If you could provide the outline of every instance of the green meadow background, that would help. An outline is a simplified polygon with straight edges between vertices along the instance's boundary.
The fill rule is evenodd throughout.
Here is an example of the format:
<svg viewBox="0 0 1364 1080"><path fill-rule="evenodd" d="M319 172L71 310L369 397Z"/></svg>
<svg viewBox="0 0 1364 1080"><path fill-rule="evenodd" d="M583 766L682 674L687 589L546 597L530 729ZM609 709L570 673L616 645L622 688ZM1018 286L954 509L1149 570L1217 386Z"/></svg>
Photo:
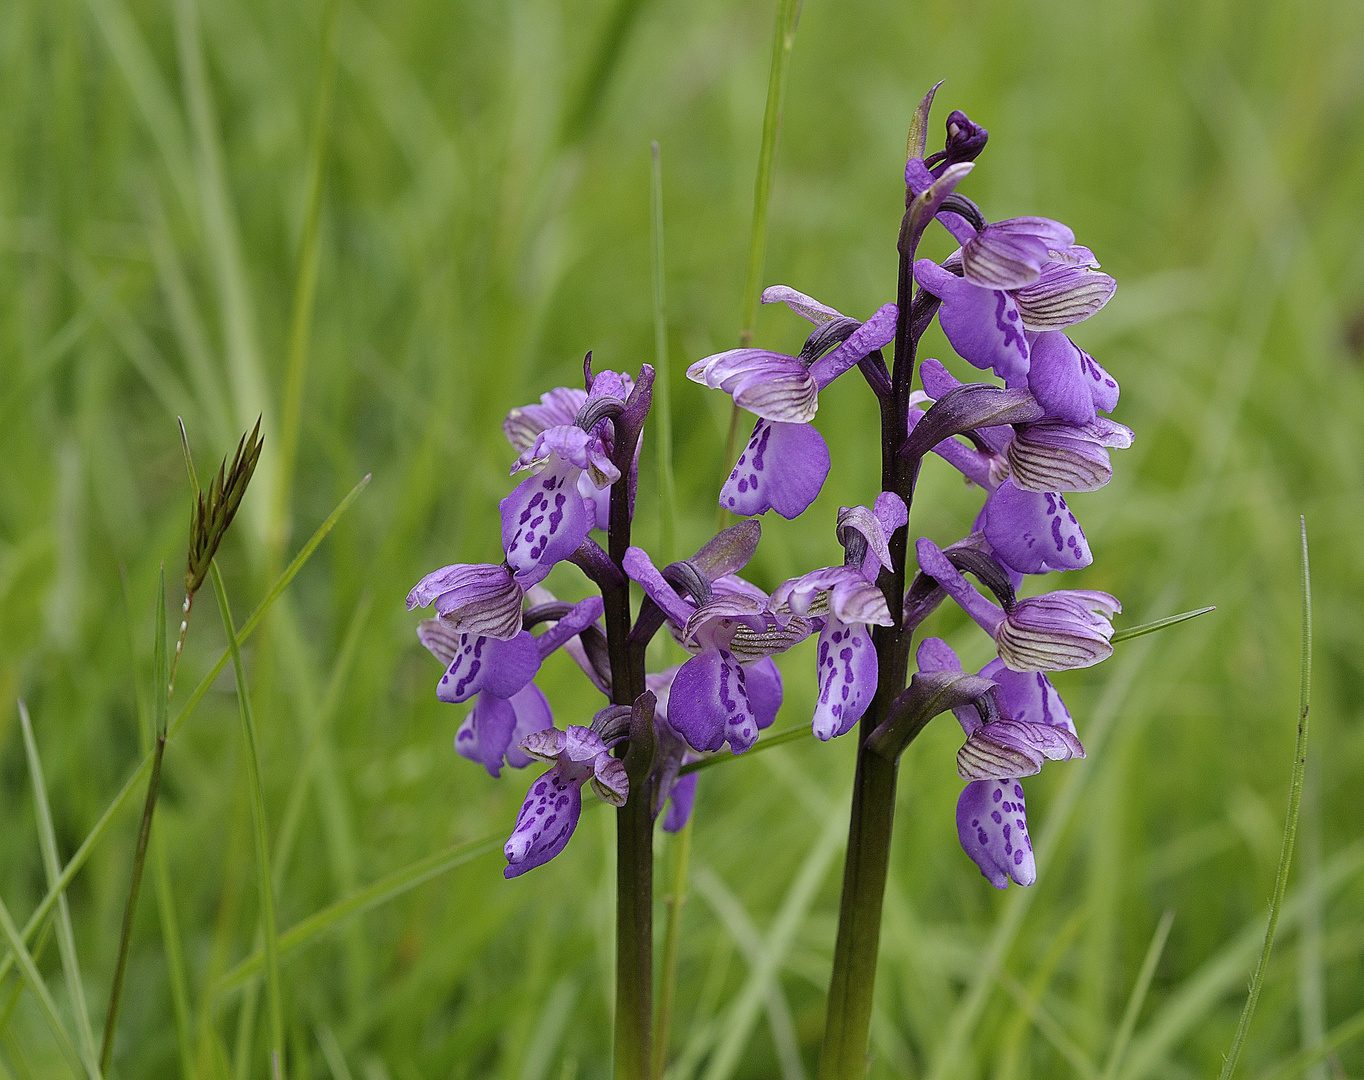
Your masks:
<svg viewBox="0 0 1364 1080"><path fill-rule="evenodd" d="M580 375L582 354L629 371L654 360L648 144L662 144L667 323L679 511L677 556L708 537L722 476L728 400L685 381L685 364L735 343L776 4L771 0L336 0L5 0L0 5L0 896L21 927L48 888L18 697L30 706L60 860L70 859L143 757L158 566L165 561L175 631L190 504L175 417L183 416L202 476L263 413L262 464L219 559L240 625L287 562L362 475L373 478L246 645L281 929L457 843L506 835L531 776L511 771L495 782L451 747L463 709L435 701L436 664L418 645L403 596L431 568L499 557L496 502L510 487L503 414ZM1040 882L998 894L960 851L954 829L956 724L934 723L904 758L872 1038L872 1077L1122 1080L1211 1077L1229 1045L1263 929L1285 818L1298 695L1298 514L1306 514L1315 573L1316 661L1307 788L1288 905L1238 1076L1336 1078L1364 1071L1364 609L1364 7L1348 1L808 0L796 38L773 189L765 282L786 282L862 318L893 296L906 127L915 101L942 78L931 138L957 106L992 131L966 191L993 218L1039 213L1068 221L1120 282L1115 300L1075 335L1123 384L1117 417L1138 433L1107 489L1073 498L1097 558L1063 583L1117 593L1122 626L1213 603L1216 614L1126 644L1103 666L1057 677L1090 753L1027 782ZM511 883L496 848L334 924L282 963L290 1077L589 1079L610 1074L613 815L592 801L565 855ZM854 746L793 743L701 774L668 1077L808 1077L819 1052ZM268 1076L263 987L224 977L260 945L251 815L235 686L229 669L169 743L111 1075ZM142 796L140 780L68 889L79 987L48 928L35 939L38 968L72 1041L103 1028ZM836 558L835 509L875 497L879 453L874 402L854 375L822 394L818 421L835 459L823 496L799 523L770 520L750 576L765 587ZM12 970L0 985L0 1078L71 1076L37 999ZM925 469L913 527L945 543L967 530L981 498L936 460ZM208 586L194 610L171 716L222 653L226 639ZM586 721L599 701L567 659L554 657L541 679L562 723ZM808 723L815 672L809 643L781 659L788 691L778 727ZM990 655L985 638L946 608L929 625L978 665ZM644 449L638 536L660 534L653 435ZM760 313L757 342L794 350L806 326L783 309ZM659 838L659 925L673 847ZM966 372L934 328L924 350ZM583 583L562 566L550 584L575 597Z"/></svg>

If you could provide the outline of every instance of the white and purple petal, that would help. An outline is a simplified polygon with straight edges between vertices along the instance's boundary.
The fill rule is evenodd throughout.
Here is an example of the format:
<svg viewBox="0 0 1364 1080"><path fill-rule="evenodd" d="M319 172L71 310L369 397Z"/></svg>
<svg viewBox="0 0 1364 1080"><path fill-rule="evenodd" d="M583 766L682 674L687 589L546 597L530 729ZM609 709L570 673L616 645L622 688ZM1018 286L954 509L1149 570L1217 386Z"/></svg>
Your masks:
<svg viewBox="0 0 1364 1080"><path fill-rule="evenodd" d="M865 322L838 346L811 364L810 374L821 391L836 378L853 367L866 356L890 342L894 337L898 315L898 308L893 302L882 306Z"/></svg>
<svg viewBox="0 0 1364 1080"><path fill-rule="evenodd" d="M1075 425L1053 420L1019 425L1006 453L1012 477L1017 487L1033 491L1092 491L1104 486L1111 478L1112 470L1108 448L1126 448L1132 444L1132 431L1124 426L1101 416L1086 424Z"/></svg>
<svg viewBox="0 0 1364 1080"><path fill-rule="evenodd" d="M1062 330L1092 316L1110 300L1116 289L1116 281L1110 276L1084 265L1078 265L1065 261L1054 261L1045 267L1035 282L1013 293L1026 329L1032 331Z"/></svg>
<svg viewBox="0 0 1364 1080"><path fill-rule="evenodd" d="M1035 724L1045 724L1062 728L1075 735L1076 728L1064 702L1045 674L1041 672L1017 672L1009 669L1001 659L995 659L980 670L980 676L996 682L996 699L1003 717Z"/></svg>
<svg viewBox="0 0 1364 1080"><path fill-rule="evenodd" d="M746 348L726 351L700 360L688 368L688 377L694 381L731 394L738 405L765 419L791 423L809 422L817 412L817 386L805 365L793 357L763 349Z"/></svg>
<svg viewBox="0 0 1364 1080"><path fill-rule="evenodd" d="M504 853L508 863L503 875L508 879L518 876L547 862L561 852L572 835L581 813L581 787L590 774L587 770L557 764L533 783L520 811L515 827L504 848Z"/></svg>
<svg viewBox="0 0 1364 1080"><path fill-rule="evenodd" d="M693 657L681 666L670 689L669 722L694 750L705 753L719 750L728 739L734 752L740 753L749 748L757 738L757 721L747 695L745 672L735 657L726 650L712 649Z"/></svg>
<svg viewBox="0 0 1364 1080"><path fill-rule="evenodd" d="M586 537L593 524L594 508L583 499L577 488L579 468L557 457L541 472L526 479L499 503L502 525L502 540L507 561L520 585L527 586L542 580L556 563L572 555Z"/></svg>
<svg viewBox="0 0 1364 1080"><path fill-rule="evenodd" d="M766 304L778 302L784 303L794 312L817 326L844 317L841 313L788 286L782 285L774 285L766 288L761 295L761 303Z"/></svg>
<svg viewBox="0 0 1364 1080"><path fill-rule="evenodd" d="M1018 601L999 626L995 638L1000 657L1009 668L1019 672L1064 670L1092 666L1112 655L1112 615L1122 610L1118 601L1109 594L1091 590L1060 590Z"/></svg>
<svg viewBox="0 0 1364 1080"><path fill-rule="evenodd" d="M407 610L433 604L444 623L455 633L483 634L503 639L515 636L521 628L522 589L506 566L486 564L455 564L440 569L426 576L412 589L407 598Z"/></svg>
<svg viewBox="0 0 1364 1080"><path fill-rule="evenodd" d="M504 641L485 636L463 635L437 687L437 699L450 703L464 702L478 693L486 692L497 698L510 698L531 682L540 667L541 655L533 635L524 630L512 638Z"/></svg>
<svg viewBox="0 0 1364 1080"><path fill-rule="evenodd" d="M865 713L875 695L878 671L877 658L870 634L865 624L846 624L831 616L820 633L817 649L818 696L812 722L813 734L823 742L848 732Z"/></svg>
<svg viewBox="0 0 1364 1080"><path fill-rule="evenodd" d="M959 799L956 814L959 838L963 848L989 882L998 889L1006 888L1010 879L1023 886L1032 885L1036 879L1036 865L1027 828L1025 804L1021 782L1017 779L976 781L968 784Z"/></svg>
<svg viewBox="0 0 1364 1080"><path fill-rule="evenodd" d="M958 775L964 780L1012 779L1037 774L1046 760L1061 761L1085 757L1084 749L1076 736L1062 727L1009 719L1002 719L976 727L957 754Z"/></svg>
<svg viewBox="0 0 1364 1080"><path fill-rule="evenodd" d="M508 440L519 453L531 448L539 434L550 427L572 424L588 396L586 391L575 388L559 387L541 395L540 405L529 405L512 409L504 420L503 429Z"/></svg>
<svg viewBox="0 0 1364 1080"><path fill-rule="evenodd" d="M770 509L787 519L798 517L817 497L829 472L831 462L827 444L811 425L774 422L760 419L755 425L753 433L720 494L720 506L742 516L760 515Z"/></svg>

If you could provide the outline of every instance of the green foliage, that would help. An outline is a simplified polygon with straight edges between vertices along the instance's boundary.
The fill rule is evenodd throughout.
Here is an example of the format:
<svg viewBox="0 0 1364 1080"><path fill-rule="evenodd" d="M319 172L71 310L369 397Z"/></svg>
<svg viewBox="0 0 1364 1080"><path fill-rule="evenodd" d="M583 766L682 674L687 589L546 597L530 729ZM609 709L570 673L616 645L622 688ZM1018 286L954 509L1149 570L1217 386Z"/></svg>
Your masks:
<svg viewBox="0 0 1364 1080"><path fill-rule="evenodd" d="M0 1076L66 1076L85 1066L79 999L100 1039L150 759L139 731L139 698L150 706L158 565L185 557L188 492L174 418L182 414L202 462L228 456L259 414L266 450L218 560L235 609L256 610L237 630L253 715L276 906L283 1041L291 1077L605 1077L610 1045L613 817L592 805L565 855L514 883L502 880L496 852L532 775L491 778L452 752L461 709L441 705L402 598L421 574L449 562L493 558L510 454L498 428L505 410L577 378L587 348L601 365L631 369L655 355L649 141L662 146L678 552L694 550L712 532L730 406L684 380L685 364L736 342L777 2L313 0L11 0L0 8L0 895L26 950L0 965ZM1098 559L1065 583L1119 594L1129 627L1215 603L1217 612L1120 645L1111 662L1057 679L1090 753L1027 782L1040 883L997 895L958 849L953 821L959 729L935 720L904 756L873 1033L872 1077L1214 1076L1230 1046L1263 937L1280 851L1299 665L1298 513L1308 516L1316 587L1312 735L1293 865L1237 1077L1321 1077L1364 1070L1364 853L1356 845L1364 751L1364 566L1357 555L1364 512L1364 257L1364 11L1347 1L806 3L791 54L762 275L861 316L892 297L905 135L915 103L942 77L931 139L952 107L964 108L993 134L965 189L993 217L1040 213L1066 220L1120 281L1114 302L1075 335L1123 384L1118 418L1138 432L1108 488L1072 500ZM802 737L701 776L671 1032L672 1077L789 1077L814 1068L832 946L841 850L825 836L846 810L853 748ZM227 637L201 610L180 659L145 896L136 917L111 1075L269 1075L253 808ZM849 377L822 394L818 424L833 448L833 476L804 521L768 521L752 573L763 586L837 558L836 508L874 497L879 469L875 402ZM914 525L944 543L968 529L980 497L928 461ZM600 697L557 655L541 677L562 722L589 717ZM788 696L776 730L800 729L814 701L809 646L781 659ZM650 436L641 471L641 543L657 541L658 465ZM928 625L978 667L989 646L947 609ZM798 347L798 320L762 309L754 342ZM307 548L300 547L368 471L375 482ZM52 852L65 868L71 939L48 883ZM52 827L35 800L29 759L41 762ZM566 567L549 584L566 598L586 591ZM123 620L119 565L127 565L133 646ZM22 695L32 715L32 756L14 702ZM955 363L935 330L925 352Z"/></svg>

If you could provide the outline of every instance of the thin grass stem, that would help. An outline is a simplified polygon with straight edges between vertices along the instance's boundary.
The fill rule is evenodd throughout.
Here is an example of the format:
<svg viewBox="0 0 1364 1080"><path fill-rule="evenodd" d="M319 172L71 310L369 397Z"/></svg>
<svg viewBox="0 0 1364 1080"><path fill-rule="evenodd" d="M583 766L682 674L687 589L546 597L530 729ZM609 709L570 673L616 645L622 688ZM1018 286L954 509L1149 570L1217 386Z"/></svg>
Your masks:
<svg viewBox="0 0 1364 1080"><path fill-rule="evenodd" d="M283 1015L273 881L270 868L265 806L260 775L259 744L237 635L221 574L215 560L209 568L231 654L243 733L246 743L245 760L250 791L260 909L264 946L267 1008L271 1043L271 1075L278 1078L285 1076Z"/></svg>
<svg viewBox="0 0 1364 1080"><path fill-rule="evenodd" d="M1110 1054L1103 1073L1103 1080L1116 1080L1147 994L1166 943L1174 918L1174 910L1165 911L1153 935L1110 1050Z"/></svg>
<svg viewBox="0 0 1364 1080"><path fill-rule="evenodd" d="M654 1033L653 1072L655 1080L661 1080L665 1071L670 1029L674 1004L680 949L682 910L687 898L688 879L693 820L689 817L683 828L676 833L673 842L673 876L671 892L665 899L668 911L665 933L658 1010Z"/></svg>
<svg viewBox="0 0 1364 1080"><path fill-rule="evenodd" d="M1220 1074L1220 1080L1230 1080L1239 1058L1263 985L1288 882L1299 815L1306 763L1310 700L1312 653L1312 607L1308 542L1305 517L1300 517L1301 554L1301 630L1300 685L1297 735L1290 787L1288 811L1277 874L1262 948L1251 980L1246 1003L1242 1011L1232 1043Z"/></svg>
<svg viewBox="0 0 1364 1080"><path fill-rule="evenodd" d="M665 563L673 561L676 545L677 502L673 460L673 438L671 404L671 382L666 307L661 157L659 143L655 140L651 145L651 208L653 309L656 375L653 393L653 420L656 427L660 501L660 555Z"/></svg>
<svg viewBox="0 0 1364 1080"><path fill-rule="evenodd" d="M1216 610L1215 606L1206 606L1140 625L1115 631L1110 640L1113 644L1156 632Z"/></svg>
<svg viewBox="0 0 1364 1080"><path fill-rule="evenodd" d="M169 671L165 609L166 601L165 567L163 562L160 569L155 625L154 652L155 721L156 739L151 772L135 849L128 894L125 905L118 952L113 976L99 1061L100 1073L108 1072L117 1026L117 1020L130 950L133 926L158 794L166 740L166 721L168 713Z"/></svg>
<svg viewBox="0 0 1364 1080"><path fill-rule="evenodd" d="M97 1055L84 992L83 979L76 950L67 897L64 892L59 897L55 925L65 980L75 1018L77 1033L83 1060L88 1068L96 1063ZM57 849L55 831L41 762L26 703L20 699L18 706L24 743L34 792L35 813L45 874L50 888L60 875L60 861Z"/></svg>
<svg viewBox="0 0 1364 1080"><path fill-rule="evenodd" d="M98 1080L100 1075L93 1062L85 1062L62 1024L55 1004L45 983L17 930L5 902L0 898L0 929L18 963L24 980L28 985L38 1003L41 1012L61 1052L76 1073Z"/></svg>
<svg viewBox="0 0 1364 1080"><path fill-rule="evenodd" d="M754 205L740 313L739 348L751 346L756 322L760 286L764 270L768 216L776 149L779 136L790 59L796 36L803 0L779 0L774 29L772 55L764 116L761 143L754 189ZM732 464L738 435L740 408L734 403L731 411L724 461L726 469ZM721 508L717 522L723 526L726 512Z"/></svg>

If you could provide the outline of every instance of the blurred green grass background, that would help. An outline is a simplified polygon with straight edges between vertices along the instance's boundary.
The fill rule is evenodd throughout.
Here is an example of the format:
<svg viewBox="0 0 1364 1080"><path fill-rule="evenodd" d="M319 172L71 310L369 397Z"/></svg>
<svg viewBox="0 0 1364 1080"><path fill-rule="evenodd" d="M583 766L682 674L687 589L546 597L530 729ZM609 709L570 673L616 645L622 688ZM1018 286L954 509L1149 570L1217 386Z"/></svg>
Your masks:
<svg viewBox="0 0 1364 1080"><path fill-rule="evenodd" d="M15 697L31 706L62 859L69 858L140 759L137 697L149 695L155 573L165 559L175 604L190 505L174 418L183 414L203 473L263 411L267 440L260 472L221 558L240 621L292 553L364 473L374 478L245 651L262 747L282 927L450 843L509 831L529 775L492 780L451 749L461 710L440 704L403 595L430 568L497 557L496 502L509 487L503 413L579 376L582 353L628 370L652 359L648 142L661 141L680 547L699 544L713 523L729 403L682 378L684 364L735 341L775 4L709 0L339 1L329 37L321 0L6 0L0 13L0 893L21 924L47 889ZM1240 1076L1357 1076L1364 1047L1348 1041L1323 1062L1294 1059L1364 1010L1362 467L1364 463L1364 7L1341 0L807 2L795 46L777 164L765 282L786 282L861 317L893 296L905 128L922 91L945 77L932 131L958 106L993 133L966 190L992 218L1040 213L1068 221L1121 283L1113 303L1075 334L1123 384L1118 418L1138 432L1106 490L1074 498L1097 562L1065 583L1118 593L1127 625L1206 603L1218 613L1122 647L1103 667L1058 677L1091 755L1029 781L1033 835L1045 857L1037 886L996 894L957 847L954 724L934 724L905 758L882 949L871 1076L1126 1079L1210 1076L1230 1042L1274 878L1292 753L1297 682L1297 514L1309 522L1317 604L1313 748L1289 905ZM287 961L282 974L292 1076L597 1078L609 1074L613 820L593 803L566 854L524 879L504 883L497 854L484 855L357 919ZM822 1026L853 745L793 744L702 776L670 1076L798 1078L812 1071ZM212 990L258 939L250 819L233 681L225 674L168 751L155 834L187 960L193 1068L200 1077L267 1075L259 992ZM770 520L751 575L765 587L835 557L835 508L873 498L879 469L873 400L852 377L823 395L819 421L835 458L826 492L800 523ZM123 1078L181 1071L158 897L147 874L113 1065ZM105 1013L137 822L127 808L68 892L95 1036ZM0 1077L67 1075L35 1001L12 976L0 988ZM924 472L914 527L944 542L965 532L980 501L939 463ZM225 641L208 597L195 611L176 701L206 672ZM306 357L293 487L278 495L289 356ZM559 657L541 678L562 723L583 721L597 701ZM808 645L785 657L784 727L809 717L814 666ZM1174 919L1145 998L1123 1025L1148 947L1165 911ZM804 326L783 311L761 313L758 342L794 348ZM947 610L929 626L980 663L986 643ZM38 961L71 1032L72 994L51 941ZM652 438L645 451L639 536L658 535ZM316 315L295 328L297 281L316 253ZM323 96L330 102L319 168L312 135ZM311 177L320 181L315 247L308 242ZM126 565L134 614L131 645L118 568ZM583 588L564 567L551 583L572 596ZM925 352L953 361L935 329Z"/></svg>

